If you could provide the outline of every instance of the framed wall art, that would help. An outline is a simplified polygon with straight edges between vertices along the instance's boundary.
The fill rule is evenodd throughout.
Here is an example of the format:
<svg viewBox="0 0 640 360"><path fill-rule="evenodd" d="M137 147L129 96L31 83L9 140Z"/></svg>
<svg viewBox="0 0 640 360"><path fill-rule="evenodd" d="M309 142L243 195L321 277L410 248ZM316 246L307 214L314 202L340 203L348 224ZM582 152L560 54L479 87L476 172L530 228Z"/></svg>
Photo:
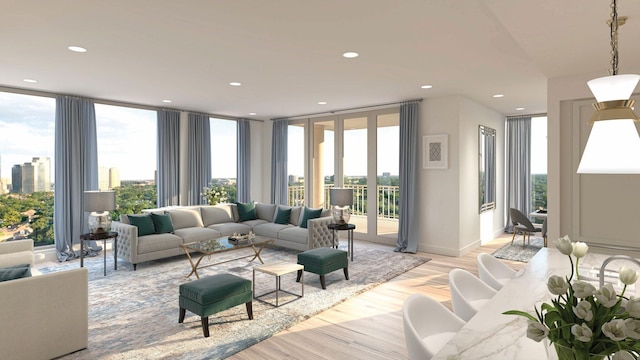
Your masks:
<svg viewBox="0 0 640 360"><path fill-rule="evenodd" d="M423 169L448 169L448 134L439 134L435 135L423 135Z"/></svg>

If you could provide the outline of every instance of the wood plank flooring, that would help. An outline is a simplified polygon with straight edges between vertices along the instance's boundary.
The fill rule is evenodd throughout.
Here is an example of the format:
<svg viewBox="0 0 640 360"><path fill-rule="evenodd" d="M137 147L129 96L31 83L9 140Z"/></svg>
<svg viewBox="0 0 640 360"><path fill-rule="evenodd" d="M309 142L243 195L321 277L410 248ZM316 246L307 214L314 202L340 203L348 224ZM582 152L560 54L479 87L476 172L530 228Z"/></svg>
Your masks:
<svg viewBox="0 0 640 360"><path fill-rule="evenodd" d="M414 293L422 293L432 297L451 309L450 294L448 283L448 272L455 267L465 269L477 275L477 255L483 252L490 253L511 240L511 235L506 234L478 248L466 255L458 258L418 252L417 256L430 257L430 261L390 281L361 294L292 327L233 356L229 359L242 360L299 359L309 360L316 359L368 359L375 360L408 358L404 338L401 309L404 299ZM518 271L525 263L509 261L504 262ZM378 244L366 243L371 246L383 246Z"/></svg>

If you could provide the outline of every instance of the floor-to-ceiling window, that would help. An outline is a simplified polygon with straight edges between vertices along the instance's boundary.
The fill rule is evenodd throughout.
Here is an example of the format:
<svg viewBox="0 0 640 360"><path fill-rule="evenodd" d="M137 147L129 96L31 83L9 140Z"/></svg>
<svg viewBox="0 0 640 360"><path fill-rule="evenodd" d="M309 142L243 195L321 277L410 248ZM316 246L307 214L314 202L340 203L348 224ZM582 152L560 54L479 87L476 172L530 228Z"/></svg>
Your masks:
<svg viewBox="0 0 640 360"><path fill-rule="evenodd" d="M53 228L54 172L55 98L5 92L0 92L0 241L31 238L36 246L53 244L54 240Z"/></svg>
<svg viewBox="0 0 640 360"><path fill-rule="evenodd" d="M531 124L531 179L532 197L531 201L532 207L532 211L540 208L547 209L547 116L539 116L537 117L532 117Z"/></svg>
<svg viewBox="0 0 640 360"><path fill-rule="evenodd" d="M356 232L362 238L392 243L397 236L399 216L398 212L399 190L398 184L399 168L399 109L394 108L300 120L289 124L288 135L289 204L330 208L329 189L334 186L338 187L353 188L354 194L350 223L356 225Z"/></svg>
<svg viewBox="0 0 640 360"><path fill-rule="evenodd" d="M289 123L288 130L287 170L288 178L288 205L297 206L305 205L305 122Z"/></svg>
<svg viewBox="0 0 640 360"><path fill-rule="evenodd" d="M96 119L96 133L97 141L99 190L115 189L117 209L110 213L113 219L118 220L120 214L139 213L142 209L155 208L157 203L156 173L157 167L157 111L123 106L95 103Z"/></svg>
<svg viewBox="0 0 640 360"><path fill-rule="evenodd" d="M210 186L215 187L224 195L220 202L235 202L237 199L237 122L233 120L214 118L210 118L211 146L211 161L212 177Z"/></svg>

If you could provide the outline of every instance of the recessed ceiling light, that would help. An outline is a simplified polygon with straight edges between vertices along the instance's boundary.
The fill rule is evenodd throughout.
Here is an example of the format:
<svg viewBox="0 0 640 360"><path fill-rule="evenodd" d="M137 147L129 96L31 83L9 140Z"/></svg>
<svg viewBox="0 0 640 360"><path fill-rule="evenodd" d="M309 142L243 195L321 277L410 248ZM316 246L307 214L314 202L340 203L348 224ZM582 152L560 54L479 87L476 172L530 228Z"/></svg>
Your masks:
<svg viewBox="0 0 640 360"><path fill-rule="evenodd" d="M74 52L77 52L82 53L87 52L87 49L79 46L69 46L68 49Z"/></svg>
<svg viewBox="0 0 640 360"><path fill-rule="evenodd" d="M254 112L250 112L249 115L251 116L253 116L258 115Z"/></svg>
<svg viewBox="0 0 640 360"><path fill-rule="evenodd" d="M501 98L505 96L502 94L496 94L492 96L495 98Z"/></svg>
<svg viewBox="0 0 640 360"><path fill-rule="evenodd" d="M39 81L32 79L23 79L24 82L32 83L36 83Z"/></svg>
<svg viewBox="0 0 640 360"><path fill-rule="evenodd" d="M343 52L343 57L348 58L355 58L359 56L360 55L356 52L345 52L344 54Z"/></svg>
<svg viewBox="0 0 640 360"><path fill-rule="evenodd" d="M428 89L432 88L432 85L422 85L421 88L424 89Z"/></svg>
<svg viewBox="0 0 640 360"><path fill-rule="evenodd" d="M328 103L325 101L320 101L316 104L322 105L326 105Z"/></svg>
<svg viewBox="0 0 640 360"><path fill-rule="evenodd" d="M170 103L173 101L166 99L161 101L164 103Z"/></svg>
<svg viewBox="0 0 640 360"><path fill-rule="evenodd" d="M229 85L234 86L241 86L241 83L239 82L230 82Z"/></svg>
<svg viewBox="0 0 640 360"><path fill-rule="evenodd" d="M522 111L526 109L523 107L519 107L515 109L517 110L515 111Z"/></svg>

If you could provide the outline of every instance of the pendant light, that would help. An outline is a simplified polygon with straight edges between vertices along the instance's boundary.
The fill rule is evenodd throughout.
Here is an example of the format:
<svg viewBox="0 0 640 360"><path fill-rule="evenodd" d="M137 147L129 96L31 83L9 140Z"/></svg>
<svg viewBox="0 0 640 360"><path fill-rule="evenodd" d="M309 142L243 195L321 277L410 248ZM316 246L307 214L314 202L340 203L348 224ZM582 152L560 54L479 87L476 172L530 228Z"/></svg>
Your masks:
<svg viewBox="0 0 640 360"><path fill-rule="evenodd" d="M609 22L610 30L612 65L611 75L588 81L588 86L598 102L593 105L596 110L588 124L593 126L583 153L577 172L584 174L640 174L640 137L635 126L638 118L633 111L634 100L629 99L640 79L640 75L628 74L618 76L618 27L626 22L626 17L618 18L617 9L617 0L612 0L611 7L611 18Z"/></svg>

